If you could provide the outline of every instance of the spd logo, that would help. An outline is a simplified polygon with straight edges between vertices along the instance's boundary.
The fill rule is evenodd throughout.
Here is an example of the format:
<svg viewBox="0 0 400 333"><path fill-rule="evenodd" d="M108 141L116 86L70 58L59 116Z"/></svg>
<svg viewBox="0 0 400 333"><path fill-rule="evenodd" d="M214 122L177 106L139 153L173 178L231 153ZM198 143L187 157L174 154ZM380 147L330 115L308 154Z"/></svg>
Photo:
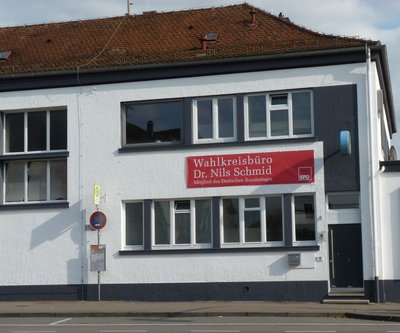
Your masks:
<svg viewBox="0 0 400 333"><path fill-rule="evenodd" d="M313 172L312 167L299 167L298 170L298 181L303 182L312 182L313 180Z"/></svg>

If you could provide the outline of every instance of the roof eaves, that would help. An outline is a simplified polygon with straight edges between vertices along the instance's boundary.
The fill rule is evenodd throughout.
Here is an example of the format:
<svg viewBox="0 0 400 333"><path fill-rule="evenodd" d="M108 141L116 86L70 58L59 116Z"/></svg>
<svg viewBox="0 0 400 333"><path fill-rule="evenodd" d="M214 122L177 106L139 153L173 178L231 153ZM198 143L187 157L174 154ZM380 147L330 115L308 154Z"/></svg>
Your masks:
<svg viewBox="0 0 400 333"><path fill-rule="evenodd" d="M320 57L338 54L365 53L365 46L358 47L330 49L322 50L299 52L293 52L283 53L264 55L244 56L220 58L205 58L193 61L174 62L176 61L167 62L147 63L143 64L100 67L81 68L78 73L84 74L91 73L114 72L118 71L155 68L172 67L185 67L216 63L214 64L234 63L256 61L261 60L265 61L272 60L287 59L303 57ZM0 74L0 79L32 77L39 76L50 76L65 75L77 73L76 67L68 69L44 71L28 72L23 72L7 74Z"/></svg>

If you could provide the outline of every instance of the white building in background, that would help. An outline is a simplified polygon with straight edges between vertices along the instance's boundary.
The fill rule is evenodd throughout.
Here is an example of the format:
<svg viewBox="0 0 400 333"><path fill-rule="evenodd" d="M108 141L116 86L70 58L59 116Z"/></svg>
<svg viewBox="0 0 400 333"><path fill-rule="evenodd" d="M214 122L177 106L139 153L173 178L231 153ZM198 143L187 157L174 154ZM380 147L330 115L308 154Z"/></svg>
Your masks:
<svg viewBox="0 0 400 333"><path fill-rule="evenodd" d="M2 186L0 212L0 300L37 299L97 299L97 272L91 270L93 245L105 244L105 271L101 272L102 300L281 300L318 301L344 293L378 302L399 301L400 265L395 256L399 251L399 179L390 138L396 129L389 71L385 46L375 41L323 35L293 24L287 17L277 17L245 4L215 8L165 13L148 12L141 15L0 29L0 86ZM99 208L108 220L99 235L89 227L90 217ZM93 202L93 185L101 186L98 207Z"/></svg>

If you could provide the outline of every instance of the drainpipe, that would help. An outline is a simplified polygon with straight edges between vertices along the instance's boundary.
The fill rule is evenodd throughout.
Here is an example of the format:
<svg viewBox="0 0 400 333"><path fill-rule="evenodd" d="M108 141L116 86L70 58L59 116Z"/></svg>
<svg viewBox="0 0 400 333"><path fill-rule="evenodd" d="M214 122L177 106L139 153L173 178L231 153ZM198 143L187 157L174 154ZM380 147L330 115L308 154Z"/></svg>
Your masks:
<svg viewBox="0 0 400 333"><path fill-rule="evenodd" d="M372 268L374 279L374 303L380 303L379 272L379 261L377 241L377 208L376 179L377 173L374 166L376 157L377 157L376 150L374 144L374 124L373 115L374 109L372 105L371 67L371 52L366 44L366 69L367 67L366 82L367 108L367 117L369 136L368 145L369 143L369 178L371 195L370 196L370 208L371 230L372 258Z"/></svg>

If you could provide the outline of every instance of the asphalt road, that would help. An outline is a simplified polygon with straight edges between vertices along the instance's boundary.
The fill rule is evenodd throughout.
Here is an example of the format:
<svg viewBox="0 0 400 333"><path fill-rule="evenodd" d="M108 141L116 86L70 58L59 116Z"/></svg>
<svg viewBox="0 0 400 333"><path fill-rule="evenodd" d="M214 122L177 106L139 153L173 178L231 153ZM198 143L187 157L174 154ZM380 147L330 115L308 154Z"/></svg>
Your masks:
<svg viewBox="0 0 400 333"><path fill-rule="evenodd" d="M77 332L88 333L137 333L141 332L150 333L168 332L173 333L254 333L263 332L286 333L337 333L344 332L381 333L400 333L400 323L345 319L341 318L312 318L238 317L164 318L92 318L0 318L0 333L73 333Z"/></svg>

